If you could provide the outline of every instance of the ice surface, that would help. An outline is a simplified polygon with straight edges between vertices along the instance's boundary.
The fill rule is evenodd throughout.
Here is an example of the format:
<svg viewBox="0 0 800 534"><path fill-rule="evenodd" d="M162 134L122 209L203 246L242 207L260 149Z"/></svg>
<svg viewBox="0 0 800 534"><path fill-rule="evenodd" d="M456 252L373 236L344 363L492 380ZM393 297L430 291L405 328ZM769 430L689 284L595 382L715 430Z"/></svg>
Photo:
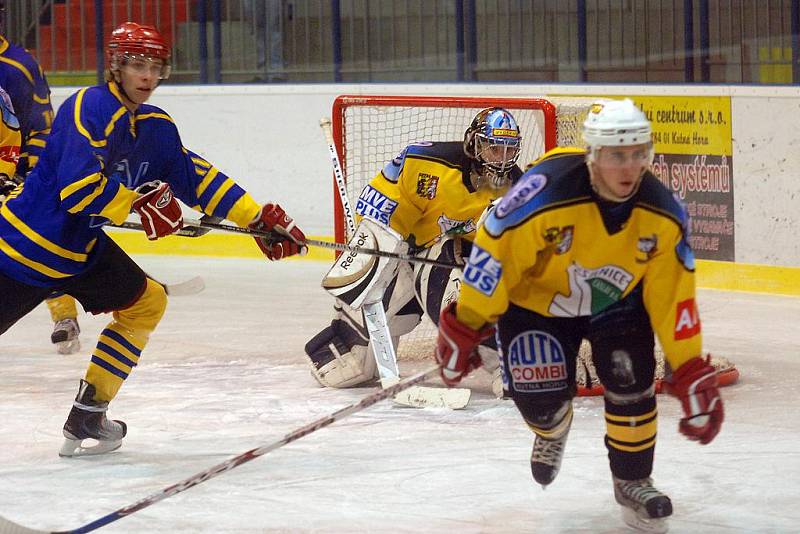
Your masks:
<svg viewBox="0 0 800 534"><path fill-rule="evenodd" d="M151 273L170 283L201 274L208 288L198 296L171 299L167 314L108 414L127 421L130 433L119 451L97 458L60 459L61 429L98 334L109 318L80 315L83 349L79 355L59 356L49 341L51 323L42 305L0 338L0 422L0 516L42 529L74 529L249 449L273 442L292 430L368 395L374 389L324 390L315 384L302 356L303 344L329 321L330 302L318 285L326 264L296 261L271 264L252 260L214 260L142 256L139 262ZM105 532L627 532L615 505L603 442L602 398L576 399L575 419L559 477L545 492L532 481L528 461L532 438L511 402L493 399L487 375L478 370L468 383L477 389L466 411L416 410L383 403L105 527ZM702 290L700 300L707 349L734 360L742 373L740 384L724 389L726 417L722 433L708 447L689 442L676 433L680 406L673 398L660 397L660 428L654 476L657 486L671 496L675 509L670 532L796 532L800 523L800 404L794 388L800 376L800 299Z"/></svg>

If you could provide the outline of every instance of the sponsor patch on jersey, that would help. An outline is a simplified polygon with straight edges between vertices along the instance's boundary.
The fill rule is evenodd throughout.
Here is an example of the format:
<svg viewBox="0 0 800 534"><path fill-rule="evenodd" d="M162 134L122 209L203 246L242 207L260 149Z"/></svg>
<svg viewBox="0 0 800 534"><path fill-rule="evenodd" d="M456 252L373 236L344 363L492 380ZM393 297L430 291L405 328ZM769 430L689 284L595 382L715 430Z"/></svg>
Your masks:
<svg viewBox="0 0 800 534"><path fill-rule="evenodd" d="M464 272L464 282L478 291L488 296L493 294L500 280L502 273L502 268L500 262L493 258L491 254L477 245L473 244L470 256Z"/></svg>
<svg viewBox="0 0 800 534"><path fill-rule="evenodd" d="M635 280L634 276L622 267L612 264L593 269L586 269L575 262L567 268L567 277L569 281L569 292L565 294L557 293L553 298L547 310L556 317L569 317L590 316L599 313L620 300L627 289Z"/></svg>
<svg viewBox="0 0 800 534"><path fill-rule="evenodd" d="M541 191L547 183L547 179L545 175L539 174L530 174L522 177L502 199L495 211L495 215L498 219L504 217L531 199Z"/></svg>
<svg viewBox="0 0 800 534"><path fill-rule="evenodd" d="M6 161L15 165L18 164L20 150L20 146L5 146L0 148L0 159Z"/></svg>
<svg viewBox="0 0 800 534"><path fill-rule="evenodd" d="M511 377L511 386L514 390L522 392L536 392L557 390L566 388L568 384L567 366L564 351L558 339L547 332L536 330L522 332L514 338L509 345L507 354L508 370Z"/></svg>
<svg viewBox="0 0 800 534"><path fill-rule="evenodd" d="M637 244L637 251L641 253L643 257L636 256L636 263L645 263L651 260L657 251L658 238L656 234L652 234L650 237L639 237Z"/></svg>
<svg viewBox="0 0 800 534"><path fill-rule="evenodd" d="M431 200L435 198L437 192L439 177L424 173L418 173L416 194L422 198L425 198Z"/></svg>
<svg viewBox="0 0 800 534"><path fill-rule="evenodd" d="M367 217L383 224L388 225L389 221L397 206L397 202L390 199L380 192L372 187L367 185L360 195L356 203L355 211L360 215Z"/></svg>
<svg viewBox="0 0 800 534"><path fill-rule="evenodd" d="M694 298L678 302L676 313L676 318L674 336L674 340L682 340L690 338L700 333L701 326L698 312Z"/></svg>
<svg viewBox="0 0 800 534"><path fill-rule="evenodd" d="M451 219L442 214L437 220L441 233L451 235L462 235L471 233L476 230L477 226L473 219L469 219L465 221Z"/></svg>
<svg viewBox="0 0 800 534"><path fill-rule="evenodd" d="M555 253L560 256L570 250L573 240L574 228L573 224L565 227L551 227L546 230L544 236L545 241L555 246Z"/></svg>

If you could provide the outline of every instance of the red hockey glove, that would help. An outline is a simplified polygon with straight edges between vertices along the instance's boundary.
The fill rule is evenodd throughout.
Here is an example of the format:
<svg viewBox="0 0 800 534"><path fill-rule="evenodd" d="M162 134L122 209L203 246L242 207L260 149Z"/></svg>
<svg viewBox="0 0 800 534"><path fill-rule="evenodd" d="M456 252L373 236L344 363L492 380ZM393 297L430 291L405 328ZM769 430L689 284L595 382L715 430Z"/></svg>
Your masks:
<svg viewBox="0 0 800 534"><path fill-rule="evenodd" d="M701 444L707 444L711 442L720 430L724 417L723 403L718 390L718 382L715 369L705 360L699 357L694 357L683 364L675 371L669 381L665 382L667 392L680 399L685 416L680 422L678 430L691 440L699 440Z"/></svg>
<svg viewBox="0 0 800 534"><path fill-rule="evenodd" d="M460 322L457 318L455 312L455 302L452 302L442 310L439 321L439 330L435 355L437 362L441 365L440 374L444 383L451 387L457 384L473 370L481 366L481 360L476 350L479 343L494 333L494 327L489 326L479 331L474 330Z"/></svg>
<svg viewBox="0 0 800 534"><path fill-rule="evenodd" d="M255 237L256 243L269 260L278 260L296 254L305 255L308 250L304 243L306 238L303 232L297 227L293 221L278 204L267 203L261 209L257 217L247 227L251 229L260 231L275 232L275 236L271 238Z"/></svg>
<svg viewBox="0 0 800 534"><path fill-rule="evenodd" d="M140 216L142 225L149 240L154 240L173 233L182 228L183 220L181 209L170 188L169 184L158 181L153 181L142 185L135 190L141 195L132 203L132 210Z"/></svg>

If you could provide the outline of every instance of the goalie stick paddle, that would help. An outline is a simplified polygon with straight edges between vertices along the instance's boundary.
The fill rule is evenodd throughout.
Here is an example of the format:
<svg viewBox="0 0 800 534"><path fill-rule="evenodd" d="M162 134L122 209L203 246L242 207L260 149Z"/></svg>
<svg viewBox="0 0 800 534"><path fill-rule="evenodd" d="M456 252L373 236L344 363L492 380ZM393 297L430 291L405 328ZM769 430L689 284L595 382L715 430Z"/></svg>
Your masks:
<svg viewBox="0 0 800 534"><path fill-rule="evenodd" d="M62 531L49 531L32 529L0 517L0 534L25 534L40 533L61 534L80 534L92 531L132 514L160 501L193 487L312 433L348 416L363 410L381 401L391 397L437 374L439 369L437 365L409 377L393 385L367 396L356 402L311 422L289 433L275 441L250 450L229 459L148 496L130 505L117 510L75 529Z"/></svg>

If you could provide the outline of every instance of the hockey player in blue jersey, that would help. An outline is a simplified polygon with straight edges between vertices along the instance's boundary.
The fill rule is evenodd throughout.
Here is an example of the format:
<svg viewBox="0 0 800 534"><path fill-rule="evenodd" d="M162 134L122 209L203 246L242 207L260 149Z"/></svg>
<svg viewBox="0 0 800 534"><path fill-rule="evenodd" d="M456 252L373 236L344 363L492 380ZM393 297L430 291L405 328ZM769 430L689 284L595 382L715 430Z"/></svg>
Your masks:
<svg viewBox="0 0 800 534"><path fill-rule="evenodd" d="M169 76L170 49L155 28L128 22L115 29L108 46L108 84L81 89L63 103L54 121L50 137L38 163L22 186L13 191L0 210L0 293L4 300L0 310L0 334L10 327L56 289L73 296L91 313L113 312L113 319L102 331L64 429L65 442L59 454L65 456L102 453L118 448L127 431L124 422L106 419L106 409L137 362L149 338L166 309L166 295L162 286L150 279L103 231L104 224L123 222L132 211L139 215L148 239L155 240L182 228L182 214L177 199L205 214L229 219L238 225L280 234L275 240L256 239L258 246L270 260L305 252L304 234L277 204L258 205L246 191L204 159L183 147L173 120L163 110L145 103L161 81ZM93 447L83 447L83 440L91 438L99 443Z"/></svg>
<svg viewBox="0 0 800 534"><path fill-rule="evenodd" d="M22 140L21 150L15 172L4 178L0 177L0 194L6 193L14 189L25 177L35 165L44 147L51 128L53 117L53 110L50 99L50 89L42 69L32 54L22 47L10 42L0 33L0 84L10 96L14 111L19 123ZM54 325L51 341L55 344L59 353L66 354L75 353L80 349L76 302L68 295L55 294L46 300ZM5 13L5 2L0 0L0 28L4 31Z"/></svg>

